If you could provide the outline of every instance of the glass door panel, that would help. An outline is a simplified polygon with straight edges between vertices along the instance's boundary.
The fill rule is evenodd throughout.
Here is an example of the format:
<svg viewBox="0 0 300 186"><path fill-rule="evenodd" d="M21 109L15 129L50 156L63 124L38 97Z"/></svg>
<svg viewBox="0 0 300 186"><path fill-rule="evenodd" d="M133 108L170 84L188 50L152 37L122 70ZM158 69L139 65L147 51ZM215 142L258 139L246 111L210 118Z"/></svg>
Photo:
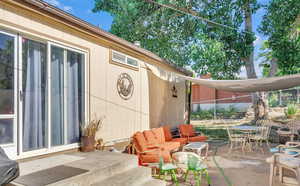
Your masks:
<svg viewBox="0 0 300 186"><path fill-rule="evenodd" d="M65 53L64 49L59 47L53 46L51 46L51 146L56 146L65 144L64 143L64 59Z"/></svg>
<svg viewBox="0 0 300 186"><path fill-rule="evenodd" d="M9 144L14 144L14 129L15 107L15 102L14 104L15 96L15 77L14 79L15 73L15 37L0 32L0 145Z"/></svg>
<svg viewBox="0 0 300 186"><path fill-rule="evenodd" d="M23 59L22 68L22 90L23 94L22 98L23 122L23 152L40 149L47 147L47 138L48 134L47 125L47 72L47 60L46 54L47 48L46 44L34 41L27 39L22 39L22 55Z"/></svg>
<svg viewBox="0 0 300 186"><path fill-rule="evenodd" d="M1 114L9 115L14 114L14 90L14 59L15 53L14 49L15 39L14 37L10 36L0 33L0 114L3 115Z"/></svg>
<svg viewBox="0 0 300 186"><path fill-rule="evenodd" d="M80 125L84 120L84 63L84 56L83 54L67 50L67 54L66 75L66 107L67 113L66 117L67 125L67 144L75 143L79 142L80 132Z"/></svg>
<svg viewBox="0 0 300 186"><path fill-rule="evenodd" d="M12 119L0 119L0 144L12 144L14 141L14 126L13 128L14 124L14 120Z"/></svg>
<svg viewBox="0 0 300 186"><path fill-rule="evenodd" d="M17 44L15 35L8 34L0 31L0 146L4 148L5 151L10 158L15 158L17 155L17 145L16 140L17 142L16 111L17 106L16 101L16 76L17 72L16 68L17 64L16 49L16 44Z"/></svg>

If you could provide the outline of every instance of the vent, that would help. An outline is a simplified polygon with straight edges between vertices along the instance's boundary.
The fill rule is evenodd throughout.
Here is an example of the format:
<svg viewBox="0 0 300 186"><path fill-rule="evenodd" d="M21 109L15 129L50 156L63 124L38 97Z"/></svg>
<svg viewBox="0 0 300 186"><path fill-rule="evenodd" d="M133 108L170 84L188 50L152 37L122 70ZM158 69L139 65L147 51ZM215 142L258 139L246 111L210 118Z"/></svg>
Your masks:
<svg viewBox="0 0 300 186"><path fill-rule="evenodd" d="M138 68L139 64L138 60L134 58L121 53L120 52L112 51L112 61L119 63L120 63L131 66L137 68Z"/></svg>

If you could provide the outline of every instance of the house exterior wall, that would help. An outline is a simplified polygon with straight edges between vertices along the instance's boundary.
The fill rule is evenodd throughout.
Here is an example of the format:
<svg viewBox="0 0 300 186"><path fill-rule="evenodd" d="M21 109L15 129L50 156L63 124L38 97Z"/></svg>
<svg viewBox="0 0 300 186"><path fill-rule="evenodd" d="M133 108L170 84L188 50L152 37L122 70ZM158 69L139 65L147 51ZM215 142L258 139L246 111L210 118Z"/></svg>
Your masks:
<svg viewBox="0 0 300 186"><path fill-rule="evenodd" d="M169 125L170 127L174 127L185 122L185 108L186 90L185 92L186 87L185 82L174 83L170 83L161 80L157 77L149 73L148 76L150 81L149 81L151 89L150 90L149 105L150 103L150 127L153 128L158 127L164 125ZM177 97L173 97L172 90L174 84L178 92Z"/></svg>
<svg viewBox="0 0 300 186"><path fill-rule="evenodd" d="M122 139L131 137L134 132L158 126L163 123L173 125L182 123L185 110L185 84L178 85L178 98L171 98L170 84L155 77L146 69L144 62L159 66L166 70L175 72L174 68L158 62L139 53L100 37L96 37L83 31L81 31L52 18L45 14L41 14L38 10L27 10L23 7L18 7L11 4L7 1L0 1L0 29L6 30L13 33L19 33L23 36L50 41L59 44L77 48L86 51L87 57L86 67L87 71L87 85L86 89L87 95L87 117L92 120L94 116L105 116L104 127L97 135L106 141ZM126 72L132 77L134 85L134 92L132 98L128 100L124 100L118 95L117 88L117 80L120 74ZM110 63L110 50L112 49L134 57L140 60L140 67L136 70L122 66Z"/></svg>

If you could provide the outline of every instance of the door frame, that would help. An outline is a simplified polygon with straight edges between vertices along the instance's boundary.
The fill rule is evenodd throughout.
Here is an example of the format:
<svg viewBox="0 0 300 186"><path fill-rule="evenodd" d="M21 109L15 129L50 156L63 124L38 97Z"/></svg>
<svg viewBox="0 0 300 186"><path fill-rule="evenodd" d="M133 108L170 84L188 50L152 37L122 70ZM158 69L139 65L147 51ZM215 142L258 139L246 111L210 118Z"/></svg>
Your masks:
<svg viewBox="0 0 300 186"><path fill-rule="evenodd" d="M76 46L76 44L69 44L42 35L38 35L21 30L17 28L12 27L8 27L4 25L0 24L0 33L10 36L14 37L14 91L14 115L1 115L0 119L13 119L14 125L13 133L13 138L14 142L10 144L5 144L0 146L11 151L9 155L11 159L21 159L63 151L72 149L80 147L80 143L66 144L61 146L57 146L51 147L51 140L50 133L51 128L50 119L46 124L48 128L48 146L45 148L27 152L23 152L23 129L22 102L20 102L22 98L20 95L20 90L22 90L22 66L23 62L22 57L22 39L25 38L44 43L47 45L47 57L46 55L47 63L47 78L50 78L51 74L49 72L51 63L50 59L51 59L50 46L52 45L60 47L69 50L84 54L84 94L84 110L85 122L88 122L90 114L89 111L90 96L89 87L89 67L90 51ZM50 114L50 109L47 114L48 118ZM51 101L49 97L48 95L47 101ZM47 109L51 108L48 103ZM51 86L50 85L51 82L46 85ZM47 91L51 91L49 87ZM13 149L13 152L10 150Z"/></svg>
<svg viewBox="0 0 300 186"><path fill-rule="evenodd" d="M13 121L13 143L12 143L1 145L0 146L5 149L8 154L12 159L16 159L17 158L18 150L18 120L17 122L18 114L18 67L18 38L17 34L14 34L6 31L2 29L0 31L0 34L2 34L13 37L14 39L14 62L13 66L14 74L13 80L14 84L14 103L13 114L4 114L0 115L0 119L12 119Z"/></svg>
<svg viewBox="0 0 300 186"><path fill-rule="evenodd" d="M18 144L18 159L26 158L34 156L42 155L67 150L74 148L78 148L80 143L65 144L58 146L52 146L51 141L51 95L51 82L52 84L51 75L51 46L61 47L65 50L73 51L84 55L84 88L85 97L84 98L85 103L84 104L84 113L85 121L88 121L88 98L87 93L88 83L87 72L88 74L87 68L88 52L79 48L61 44L45 39L38 39L35 37L31 37L27 35L19 35L18 38L19 43L18 44L19 51L18 56L19 54L18 66L20 70L18 74L19 76L18 80L19 84L18 88L18 92L22 92L22 75L23 71L22 67L23 65L22 50L23 49L22 44L22 39L24 38L43 43L47 46L46 52L47 52L46 56L47 64L46 63L47 69L47 73L46 77L48 81L47 84L47 91L46 104L47 112L46 114L48 119L46 123L47 131L47 137L45 137L47 143L45 148L24 152L23 149L23 101L20 95L18 100L19 108L19 112L18 116L19 121ZM64 115L64 134L65 142L67 137L66 119ZM65 78L66 70L64 67L64 80ZM64 94L66 94L66 90L64 90ZM64 66L66 65L64 61Z"/></svg>

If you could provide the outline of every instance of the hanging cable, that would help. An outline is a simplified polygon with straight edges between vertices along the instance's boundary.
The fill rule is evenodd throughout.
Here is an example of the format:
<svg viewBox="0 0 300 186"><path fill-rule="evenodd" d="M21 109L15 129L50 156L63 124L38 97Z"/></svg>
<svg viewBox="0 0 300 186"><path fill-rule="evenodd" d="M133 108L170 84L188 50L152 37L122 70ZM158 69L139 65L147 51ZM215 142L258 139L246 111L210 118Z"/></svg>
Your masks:
<svg viewBox="0 0 300 186"><path fill-rule="evenodd" d="M205 22L210 23L210 24L222 27L233 30L238 31L240 30L236 28L226 25L219 23L216 22L200 16L199 17L198 13L192 10L190 10L182 8L175 7L174 5L168 5L164 4L151 0L143 0L146 2L158 5L159 6L169 9L171 9L178 12L188 15L190 15ZM242 32L249 34L254 34L251 32L245 31L241 31Z"/></svg>

